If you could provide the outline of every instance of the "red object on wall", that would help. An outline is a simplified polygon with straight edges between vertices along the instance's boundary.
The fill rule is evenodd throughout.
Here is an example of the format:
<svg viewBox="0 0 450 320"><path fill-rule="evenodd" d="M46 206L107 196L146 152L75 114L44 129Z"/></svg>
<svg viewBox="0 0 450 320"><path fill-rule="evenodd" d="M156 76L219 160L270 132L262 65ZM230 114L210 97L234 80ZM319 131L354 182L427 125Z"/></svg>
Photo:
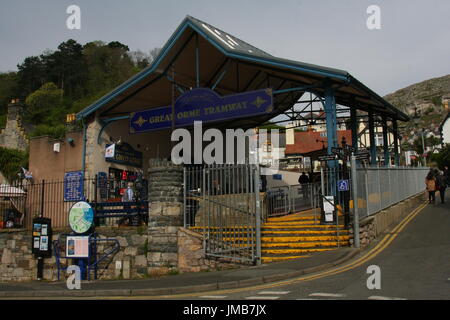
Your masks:
<svg viewBox="0 0 450 320"><path fill-rule="evenodd" d="M127 172L124 170L122 173L122 180L128 180Z"/></svg>

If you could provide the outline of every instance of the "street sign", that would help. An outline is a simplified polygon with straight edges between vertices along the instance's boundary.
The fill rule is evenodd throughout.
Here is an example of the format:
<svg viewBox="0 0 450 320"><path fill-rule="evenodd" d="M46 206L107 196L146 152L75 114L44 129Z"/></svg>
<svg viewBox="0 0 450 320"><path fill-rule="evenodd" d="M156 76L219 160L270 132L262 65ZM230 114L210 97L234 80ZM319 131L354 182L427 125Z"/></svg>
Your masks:
<svg viewBox="0 0 450 320"><path fill-rule="evenodd" d="M318 157L318 160L321 161L328 161L337 160L337 155L335 154L331 154L333 155L327 155Z"/></svg>
<svg viewBox="0 0 450 320"><path fill-rule="evenodd" d="M339 147L332 147L331 150L332 153L339 155L341 154L343 149Z"/></svg>
<svg viewBox="0 0 450 320"><path fill-rule="evenodd" d="M369 153L362 153L364 154L359 154L355 155L355 159L358 160L365 160L369 159L370 155Z"/></svg>
<svg viewBox="0 0 450 320"><path fill-rule="evenodd" d="M352 153L356 151L356 148L349 145L345 145L345 147L344 151L347 153Z"/></svg>
<svg viewBox="0 0 450 320"><path fill-rule="evenodd" d="M339 180L338 183L338 190L341 191L349 191L349 180Z"/></svg>

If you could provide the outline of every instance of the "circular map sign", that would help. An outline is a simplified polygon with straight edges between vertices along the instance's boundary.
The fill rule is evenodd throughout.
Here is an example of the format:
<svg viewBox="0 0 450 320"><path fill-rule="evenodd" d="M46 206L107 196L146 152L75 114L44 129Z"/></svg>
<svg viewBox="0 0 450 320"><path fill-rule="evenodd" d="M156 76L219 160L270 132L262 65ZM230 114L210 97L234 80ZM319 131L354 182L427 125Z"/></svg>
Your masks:
<svg viewBox="0 0 450 320"><path fill-rule="evenodd" d="M77 233L84 233L88 231L91 227L93 223L94 213L92 208L87 202L81 201L74 204L69 211L69 224L72 230Z"/></svg>

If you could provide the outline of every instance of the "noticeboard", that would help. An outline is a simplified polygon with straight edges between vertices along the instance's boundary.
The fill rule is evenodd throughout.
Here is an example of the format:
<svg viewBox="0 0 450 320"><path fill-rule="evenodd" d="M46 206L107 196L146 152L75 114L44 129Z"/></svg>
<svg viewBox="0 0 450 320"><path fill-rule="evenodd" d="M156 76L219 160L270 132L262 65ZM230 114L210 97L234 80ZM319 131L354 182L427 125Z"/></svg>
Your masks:
<svg viewBox="0 0 450 320"><path fill-rule="evenodd" d="M66 257L69 258L88 258L89 256L89 236L67 236L66 243Z"/></svg>
<svg viewBox="0 0 450 320"><path fill-rule="evenodd" d="M83 175L83 171L75 171L73 172L69 172L65 173L64 180L64 201L80 201L84 200L83 184L84 182Z"/></svg>
<svg viewBox="0 0 450 320"><path fill-rule="evenodd" d="M33 218L32 239L32 252L35 256L40 257L51 257L52 250L51 246L52 240L52 236L51 219L47 218Z"/></svg>

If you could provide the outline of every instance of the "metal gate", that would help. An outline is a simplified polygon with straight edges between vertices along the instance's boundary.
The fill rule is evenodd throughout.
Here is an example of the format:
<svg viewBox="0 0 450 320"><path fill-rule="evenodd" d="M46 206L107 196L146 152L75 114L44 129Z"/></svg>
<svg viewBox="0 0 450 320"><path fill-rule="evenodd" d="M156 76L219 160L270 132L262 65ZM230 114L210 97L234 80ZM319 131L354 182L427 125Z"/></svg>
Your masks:
<svg viewBox="0 0 450 320"><path fill-rule="evenodd" d="M204 234L204 245L206 256L225 259L238 262L259 264L261 255L260 237L261 217L259 170L256 165L246 164L233 165L185 166L184 171L184 226Z"/></svg>

